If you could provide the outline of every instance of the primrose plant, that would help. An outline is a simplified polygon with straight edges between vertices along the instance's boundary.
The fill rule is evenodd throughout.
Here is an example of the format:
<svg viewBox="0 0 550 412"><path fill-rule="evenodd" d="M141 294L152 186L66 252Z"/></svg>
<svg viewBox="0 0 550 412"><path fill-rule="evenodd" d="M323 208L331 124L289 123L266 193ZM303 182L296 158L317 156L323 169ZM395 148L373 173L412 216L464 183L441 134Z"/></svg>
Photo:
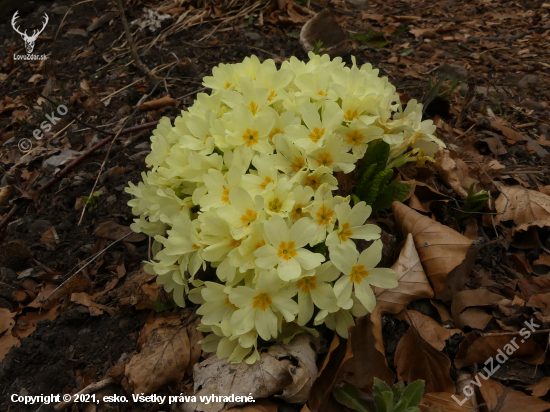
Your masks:
<svg viewBox="0 0 550 412"><path fill-rule="evenodd" d="M187 299L201 305L197 313L202 316L200 331L212 332L203 339L202 348L230 361L252 363L259 359L258 343L287 341L299 332L317 333L314 326L324 324L344 337L354 318L372 312L376 302L371 286L390 288L397 286L397 275L392 269L376 268L381 259L380 227L366 223L372 208L363 201L350 205L351 196L343 197L333 194L339 188L335 172L351 173L362 160L370 144L384 142L390 147L383 164L393 167L433 155L441 143L432 135L435 129L431 121L421 121L422 106L413 101L403 110L395 88L370 65L346 67L340 58L310 54L307 64L293 57L278 69L273 60L260 61L255 55L237 64L221 64L213 69L213 76L204 78L204 85L213 91L209 94L199 94L194 104L171 124L168 118L162 118L152 137L152 151L145 160L149 168L137 186L130 183L127 191L135 197L128 202L137 218L132 229L154 237L154 259L146 264L145 270L154 276L183 308ZM354 239L373 241L369 248L358 252ZM216 274L205 271L208 265Z"/></svg>

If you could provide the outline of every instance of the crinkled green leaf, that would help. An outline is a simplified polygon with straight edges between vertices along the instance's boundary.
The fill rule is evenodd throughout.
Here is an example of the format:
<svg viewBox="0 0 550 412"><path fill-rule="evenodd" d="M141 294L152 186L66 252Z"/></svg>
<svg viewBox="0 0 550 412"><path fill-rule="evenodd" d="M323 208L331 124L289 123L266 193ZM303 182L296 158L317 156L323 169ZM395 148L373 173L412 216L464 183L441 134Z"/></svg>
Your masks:
<svg viewBox="0 0 550 412"><path fill-rule="evenodd" d="M347 382L343 382L343 384L335 387L333 391L333 395L336 400L341 404L355 411L360 412L372 412L366 405L364 399L367 396L361 392L356 386L351 384Z"/></svg>
<svg viewBox="0 0 550 412"><path fill-rule="evenodd" d="M375 201L372 205L373 211L388 209L390 208L393 201L402 201L408 194L410 190L410 185L405 183L397 182L391 182L385 189L382 193L379 193Z"/></svg>
<svg viewBox="0 0 550 412"><path fill-rule="evenodd" d="M366 195L362 198L368 205L372 205L375 201L380 189L380 186L387 183L393 174L393 169L387 169L379 173L373 178L371 183L368 187Z"/></svg>

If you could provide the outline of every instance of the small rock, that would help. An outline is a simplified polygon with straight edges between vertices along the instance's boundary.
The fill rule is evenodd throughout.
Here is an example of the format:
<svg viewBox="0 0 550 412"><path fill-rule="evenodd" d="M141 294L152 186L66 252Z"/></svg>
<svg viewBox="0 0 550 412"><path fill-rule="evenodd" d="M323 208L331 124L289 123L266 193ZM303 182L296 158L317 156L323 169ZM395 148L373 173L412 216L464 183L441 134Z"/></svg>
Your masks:
<svg viewBox="0 0 550 412"><path fill-rule="evenodd" d="M72 38L78 37L82 37L86 38L88 36L88 32L86 30L80 29L71 29L66 32L66 36Z"/></svg>
<svg viewBox="0 0 550 412"><path fill-rule="evenodd" d="M538 111L542 111L546 109L546 107L540 103L538 102L533 101L529 99L526 99L521 102L521 104L522 106L528 109L536 110Z"/></svg>
<svg viewBox="0 0 550 412"><path fill-rule="evenodd" d="M106 203L109 205L111 205L116 202L117 198L115 195L113 195L109 196L106 200Z"/></svg>
<svg viewBox="0 0 550 412"><path fill-rule="evenodd" d="M255 32L248 32L244 34L244 35L252 40L259 40L261 39L261 35Z"/></svg>
<svg viewBox="0 0 550 412"><path fill-rule="evenodd" d="M441 77L444 77L450 80L454 80L458 82L464 81L468 78L469 74L468 70L462 66L458 65L450 64L444 64L439 68L438 73Z"/></svg>
<svg viewBox="0 0 550 412"><path fill-rule="evenodd" d="M518 86L522 88L526 88L531 89L535 88L539 82L539 80L538 76L531 74L527 74L518 82Z"/></svg>
<svg viewBox="0 0 550 412"><path fill-rule="evenodd" d="M29 393L29 391L25 388L21 388L20 393L19 391L19 395L23 396L27 396Z"/></svg>
<svg viewBox="0 0 550 412"><path fill-rule="evenodd" d="M50 11L54 14L59 15L65 15L70 9L70 7L68 6L59 6L54 8ZM72 13L72 9L69 13L70 14Z"/></svg>
<svg viewBox="0 0 550 412"><path fill-rule="evenodd" d="M29 268L28 269L21 271L17 277L18 281L19 280L26 278L33 277L34 268Z"/></svg>
<svg viewBox="0 0 550 412"><path fill-rule="evenodd" d="M65 150L59 154L51 157L45 160L42 165L42 169L45 171L52 171L59 166L69 162L73 158L81 154L79 152L71 150Z"/></svg>

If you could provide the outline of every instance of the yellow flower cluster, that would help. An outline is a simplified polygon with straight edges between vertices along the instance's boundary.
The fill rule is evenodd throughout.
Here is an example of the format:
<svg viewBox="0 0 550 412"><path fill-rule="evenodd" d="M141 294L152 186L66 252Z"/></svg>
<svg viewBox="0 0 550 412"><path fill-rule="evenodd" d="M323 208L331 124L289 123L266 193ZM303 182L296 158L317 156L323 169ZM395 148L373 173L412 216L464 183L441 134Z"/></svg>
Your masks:
<svg viewBox="0 0 550 412"><path fill-rule="evenodd" d="M412 101L403 112L394 87L369 65L345 67L341 59L310 54L310 61L305 63L293 58L277 69L272 59L261 62L254 55L241 63L214 67L213 76L204 78L204 85L212 90L211 94L199 94L194 104L171 124L167 118L162 119L152 137L152 152L145 160L150 169L137 186L130 183L127 192L135 196L129 203L137 218L131 228L154 237L154 260L146 264L146 271L154 275L182 308L186 299L201 305L197 312L202 316L200 330L211 333L203 341L203 348L231 361L254 363L258 358L258 338L267 341L289 339L297 333L308 331L315 334L314 325L325 324L345 338L354 316L363 316L375 307L375 298L370 285L386 288L397 287L397 274L389 269L375 268L380 261L382 248L379 227L365 223L372 209L362 201L350 207L350 199L332 195L339 185L334 172L351 172L371 141L382 139L391 146L390 164L394 165L434 154L438 144L431 121L420 122L422 106ZM359 254L352 239L374 240L371 246ZM208 264L215 269L215 278L195 277Z"/></svg>

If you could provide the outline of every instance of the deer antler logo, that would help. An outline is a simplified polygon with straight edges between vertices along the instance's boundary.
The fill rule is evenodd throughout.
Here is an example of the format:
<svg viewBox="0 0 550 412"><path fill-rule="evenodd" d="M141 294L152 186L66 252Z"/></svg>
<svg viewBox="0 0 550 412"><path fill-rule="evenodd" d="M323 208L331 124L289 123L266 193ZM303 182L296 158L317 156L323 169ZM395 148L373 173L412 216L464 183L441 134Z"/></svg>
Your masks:
<svg viewBox="0 0 550 412"><path fill-rule="evenodd" d="M44 12L44 20L42 28L39 30L35 30L31 36L27 35L27 30L24 32L19 31L19 29L16 25L16 21L18 17L18 12L17 10L12 19L12 26L15 31L22 36L24 41L27 54L31 54L35 46L35 42L38 37L44 30L49 20L48 15Z"/></svg>

